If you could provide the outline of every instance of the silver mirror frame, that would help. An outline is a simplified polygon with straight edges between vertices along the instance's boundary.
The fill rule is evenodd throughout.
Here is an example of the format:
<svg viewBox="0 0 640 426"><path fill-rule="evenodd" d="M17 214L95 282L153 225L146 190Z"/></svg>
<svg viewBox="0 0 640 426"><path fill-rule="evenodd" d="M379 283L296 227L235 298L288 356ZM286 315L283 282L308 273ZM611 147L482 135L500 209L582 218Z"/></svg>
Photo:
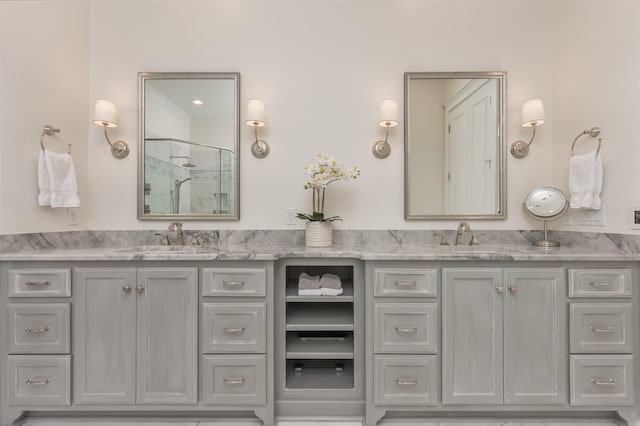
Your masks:
<svg viewBox="0 0 640 426"><path fill-rule="evenodd" d="M503 220L507 218L507 192L506 179L507 175L506 164L506 85L507 73L503 71L489 71L487 72L405 72L404 77L404 210L405 220L437 220L460 219L469 220L473 219L492 220ZM500 171L498 175L499 201L500 208L498 213L494 214L444 214L440 215L428 214L411 214L409 210L409 192L410 164L409 159L411 155L410 144L410 127L409 123L410 111L410 82L412 78L427 79L494 79L498 81L499 98L500 105L498 111L499 122L498 129L498 151L497 155Z"/></svg>
<svg viewBox="0 0 640 426"><path fill-rule="evenodd" d="M157 220L168 221L177 220L181 221L188 220L205 220L209 221L230 220L240 220L240 72L138 72L138 163L137 186L137 220ZM235 96L234 107L234 133L234 166L235 170L233 187L235 192L234 209L233 214L213 214L209 215L197 214L144 214L144 195L145 135L145 116L144 112L145 98L145 82L150 79L233 79Z"/></svg>

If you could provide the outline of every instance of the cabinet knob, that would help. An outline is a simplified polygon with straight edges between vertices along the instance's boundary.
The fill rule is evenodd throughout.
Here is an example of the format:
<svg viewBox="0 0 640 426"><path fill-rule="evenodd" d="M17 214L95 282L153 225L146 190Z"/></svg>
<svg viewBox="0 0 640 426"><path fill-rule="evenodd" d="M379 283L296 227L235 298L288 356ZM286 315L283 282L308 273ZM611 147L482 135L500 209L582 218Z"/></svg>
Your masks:
<svg viewBox="0 0 640 426"><path fill-rule="evenodd" d="M512 286L509 287L509 290L512 294L517 292L517 287L512 285Z"/></svg>
<svg viewBox="0 0 640 426"><path fill-rule="evenodd" d="M137 294L139 295L143 293L144 292L144 288L146 287L143 286L137 286L136 289Z"/></svg>
<svg viewBox="0 0 640 426"><path fill-rule="evenodd" d="M497 292L501 294L504 292L504 287L500 286L497 286L496 289Z"/></svg>
<svg viewBox="0 0 640 426"><path fill-rule="evenodd" d="M124 286L122 289L122 290L125 294L129 294L131 290L131 287L129 286Z"/></svg>

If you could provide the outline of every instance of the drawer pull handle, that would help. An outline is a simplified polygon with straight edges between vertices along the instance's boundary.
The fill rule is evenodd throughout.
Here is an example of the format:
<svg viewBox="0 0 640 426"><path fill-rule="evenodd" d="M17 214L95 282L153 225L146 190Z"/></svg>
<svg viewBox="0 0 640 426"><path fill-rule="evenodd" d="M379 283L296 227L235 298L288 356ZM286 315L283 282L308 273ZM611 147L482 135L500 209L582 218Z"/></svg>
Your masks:
<svg viewBox="0 0 640 426"><path fill-rule="evenodd" d="M598 327L590 326L589 328L592 332L597 333L614 333L615 331L616 330L612 327L611 326L607 327Z"/></svg>
<svg viewBox="0 0 640 426"><path fill-rule="evenodd" d="M416 386L417 384L417 379L416 377L410 378L405 378L395 377L394 379L396 383L397 384L403 386Z"/></svg>
<svg viewBox="0 0 640 426"><path fill-rule="evenodd" d="M417 327L401 327L397 325L393 328L399 333L416 333L417 331Z"/></svg>
<svg viewBox="0 0 640 426"><path fill-rule="evenodd" d="M613 283L612 282L602 281L597 281L595 282L591 282L590 284L595 287L612 287L613 285Z"/></svg>
<svg viewBox="0 0 640 426"><path fill-rule="evenodd" d="M235 385L244 384L246 381L246 377L242 376L243 377L224 377L223 381L225 385Z"/></svg>
<svg viewBox="0 0 640 426"><path fill-rule="evenodd" d="M26 383L27 385L38 386L46 385L50 383L51 379L47 377L43 379L39 379L27 378Z"/></svg>
<svg viewBox="0 0 640 426"><path fill-rule="evenodd" d="M233 327L231 326L224 326L223 329L224 333L227 334L236 334L244 332L246 328L246 326Z"/></svg>
<svg viewBox="0 0 640 426"><path fill-rule="evenodd" d="M612 378L605 379L591 378L590 381L594 384L600 386L612 386L616 384L615 380Z"/></svg>
<svg viewBox="0 0 640 426"><path fill-rule="evenodd" d="M244 286L245 282L243 281L232 281L224 280L223 282L223 286L225 287L236 288Z"/></svg>
<svg viewBox="0 0 640 426"><path fill-rule="evenodd" d="M48 281L42 281L44 282L36 281L29 281L25 282L26 287L27 286L34 287L41 287L50 285L50 282Z"/></svg>
<svg viewBox="0 0 640 426"><path fill-rule="evenodd" d="M47 326L43 328L36 328L29 326L24 330L28 333L31 334L47 333L50 329L50 328L51 327Z"/></svg>
<svg viewBox="0 0 640 426"><path fill-rule="evenodd" d="M417 282L415 281L396 281L395 283L396 287L405 289L406 288L415 288L417 284Z"/></svg>

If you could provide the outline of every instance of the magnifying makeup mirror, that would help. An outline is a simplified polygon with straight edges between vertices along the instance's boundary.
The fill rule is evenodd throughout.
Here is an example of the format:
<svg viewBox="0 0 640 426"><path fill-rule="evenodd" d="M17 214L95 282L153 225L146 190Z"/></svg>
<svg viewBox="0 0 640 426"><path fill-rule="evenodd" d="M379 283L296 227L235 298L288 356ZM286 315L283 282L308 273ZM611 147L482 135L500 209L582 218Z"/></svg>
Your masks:
<svg viewBox="0 0 640 426"><path fill-rule="evenodd" d="M537 220L542 220L544 224L544 239L533 241L532 245L546 248L555 247L559 247L560 243L553 240L549 240L548 235L547 224L549 220L554 220L559 218L568 210L568 203L564 194L559 189L551 187L544 187L533 190L529 193L523 205L524 210L533 218Z"/></svg>

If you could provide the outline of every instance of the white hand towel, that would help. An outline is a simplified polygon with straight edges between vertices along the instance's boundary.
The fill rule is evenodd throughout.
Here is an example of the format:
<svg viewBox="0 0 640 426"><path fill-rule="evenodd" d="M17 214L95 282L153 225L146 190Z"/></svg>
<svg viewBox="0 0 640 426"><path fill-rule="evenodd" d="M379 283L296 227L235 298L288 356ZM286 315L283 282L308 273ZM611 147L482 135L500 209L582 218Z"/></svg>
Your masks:
<svg viewBox="0 0 640 426"><path fill-rule="evenodd" d="M574 209L584 208L583 209L599 210L601 206L600 194L602 189L603 179L603 167L601 157L595 152L581 155L575 155L570 158L569 171L569 187L571 196L570 207Z"/></svg>
<svg viewBox="0 0 640 426"><path fill-rule="evenodd" d="M337 296L342 294L344 290L343 289L343 288L336 289L334 288L323 288L319 289L321 290L323 296Z"/></svg>
<svg viewBox="0 0 640 426"><path fill-rule="evenodd" d="M320 288L320 277L316 275L317 276L311 276L303 272L299 275L298 288L301 289L316 289Z"/></svg>
<svg viewBox="0 0 640 426"><path fill-rule="evenodd" d="M298 295L303 296L322 296L322 289L318 288L314 289L298 289Z"/></svg>
<svg viewBox="0 0 640 426"><path fill-rule="evenodd" d="M40 206L51 206L51 189L50 187L48 170L47 169L44 158L44 152L40 151L38 155L38 185L39 189L38 202Z"/></svg>
<svg viewBox="0 0 640 426"><path fill-rule="evenodd" d="M49 187L51 192L50 199L50 204L52 208L61 207L78 207L80 203L77 193L77 181L72 157L68 154L58 154L45 149L44 152L44 162L49 180Z"/></svg>
<svg viewBox="0 0 640 426"><path fill-rule="evenodd" d="M336 275L328 273L324 273L320 279L319 284L321 288L340 289L342 288L342 285L340 277Z"/></svg>

